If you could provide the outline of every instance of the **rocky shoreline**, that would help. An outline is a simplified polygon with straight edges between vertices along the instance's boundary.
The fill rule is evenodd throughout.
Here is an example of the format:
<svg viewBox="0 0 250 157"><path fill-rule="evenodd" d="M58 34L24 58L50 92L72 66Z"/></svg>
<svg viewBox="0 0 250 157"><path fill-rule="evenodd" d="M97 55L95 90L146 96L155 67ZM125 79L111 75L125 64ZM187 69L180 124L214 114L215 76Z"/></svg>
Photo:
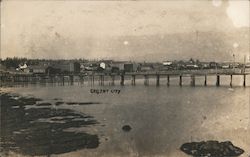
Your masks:
<svg viewBox="0 0 250 157"><path fill-rule="evenodd" d="M71 132L65 130L71 128L85 127L99 123L92 116L83 114L77 113L69 109L52 108L50 103L40 103L41 99L21 97L13 95L6 93L0 93L1 105L1 150L7 157L9 152L14 152L26 155L36 156L40 155L61 154L81 149L88 148L97 148L99 145L99 140L98 135L91 134L84 132ZM33 107L25 108L28 105ZM38 108L34 106L40 106Z"/></svg>

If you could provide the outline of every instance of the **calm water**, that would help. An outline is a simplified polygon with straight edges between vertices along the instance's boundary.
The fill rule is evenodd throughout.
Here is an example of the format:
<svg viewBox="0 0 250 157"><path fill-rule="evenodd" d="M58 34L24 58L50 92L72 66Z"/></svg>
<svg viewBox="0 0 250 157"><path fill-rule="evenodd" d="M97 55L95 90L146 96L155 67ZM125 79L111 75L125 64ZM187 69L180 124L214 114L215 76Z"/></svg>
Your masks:
<svg viewBox="0 0 250 157"><path fill-rule="evenodd" d="M85 149L58 155L62 156L156 156L183 157L187 156L178 149L184 142L207 140L217 140L222 141L229 140L246 151L242 156L249 156L250 152L250 127L249 117L250 111L249 107L250 103L250 83L247 77L247 88L242 88L242 77L235 77L233 83L234 87L229 89L229 77L221 78L222 87L215 87L215 78L208 78L208 87L202 87L204 77L196 80L197 87L189 87L189 78L183 78L184 84L183 88L178 86L178 79L171 79L171 86L167 88L165 79L161 79L161 87L155 87L155 79L150 79L150 86L142 86L143 79L138 81L136 86L130 86L130 81L126 81L127 86L98 86L78 85L76 82L74 86L67 85L63 86L53 85L30 85L22 87L4 88L3 91L7 91L25 96L41 98L45 101L52 103L52 108L59 108L68 109L93 116L100 123L86 127L70 128L72 130L78 132L82 131L98 135L100 139L100 144L98 148L94 149ZM58 100L66 102L97 102L90 105L71 105L63 104L59 106L54 105ZM110 92L99 94L90 92L91 89L108 89ZM133 129L129 132L124 132L121 127L125 125L130 125ZM120 90L120 94L111 93L112 88L114 90Z"/></svg>

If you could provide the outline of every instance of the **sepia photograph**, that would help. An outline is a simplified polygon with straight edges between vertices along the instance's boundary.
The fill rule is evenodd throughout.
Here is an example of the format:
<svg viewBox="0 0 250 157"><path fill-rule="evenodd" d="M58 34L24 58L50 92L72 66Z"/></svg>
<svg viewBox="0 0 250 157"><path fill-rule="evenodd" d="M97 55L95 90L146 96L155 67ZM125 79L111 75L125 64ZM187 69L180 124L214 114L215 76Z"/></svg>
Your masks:
<svg viewBox="0 0 250 157"><path fill-rule="evenodd" d="M250 0L245 0L0 0L0 157L250 157Z"/></svg>

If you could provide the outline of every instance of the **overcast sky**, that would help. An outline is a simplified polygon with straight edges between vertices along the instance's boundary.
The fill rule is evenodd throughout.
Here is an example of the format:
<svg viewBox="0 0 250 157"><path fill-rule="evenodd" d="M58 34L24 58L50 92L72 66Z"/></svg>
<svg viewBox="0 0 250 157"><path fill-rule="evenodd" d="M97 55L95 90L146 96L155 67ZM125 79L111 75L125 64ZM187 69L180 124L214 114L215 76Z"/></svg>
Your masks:
<svg viewBox="0 0 250 157"><path fill-rule="evenodd" d="M158 61L172 59L196 57L202 60L231 60L234 53L239 61L243 59L244 55L249 55L249 1L245 0L219 1L221 0L209 1L194 1L190 0L182 1L81 1L66 1L12 0L10 1L4 0L1 4L1 57L3 58L16 56L20 57L37 58L53 58L51 59L64 58L110 59L127 60L153 60Z"/></svg>

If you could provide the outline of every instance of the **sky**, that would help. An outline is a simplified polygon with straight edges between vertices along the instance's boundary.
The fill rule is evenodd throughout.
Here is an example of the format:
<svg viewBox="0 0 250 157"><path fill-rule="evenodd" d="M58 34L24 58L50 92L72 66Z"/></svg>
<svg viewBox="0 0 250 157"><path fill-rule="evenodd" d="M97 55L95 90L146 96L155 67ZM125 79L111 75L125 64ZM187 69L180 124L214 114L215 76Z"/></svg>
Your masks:
<svg viewBox="0 0 250 157"><path fill-rule="evenodd" d="M187 59L193 57L202 60L231 60L234 53L237 60L242 60L245 56L249 57L249 22L249 1L245 0L219 1L221 0L203 1L190 0L174 1L170 0L166 1L80 1L28 0L3 0L1 3L1 58L18 56L17 57L39 58L60 59L84 58L89 59L107 59L145 61L157 61L179 59Z"/></svg>

